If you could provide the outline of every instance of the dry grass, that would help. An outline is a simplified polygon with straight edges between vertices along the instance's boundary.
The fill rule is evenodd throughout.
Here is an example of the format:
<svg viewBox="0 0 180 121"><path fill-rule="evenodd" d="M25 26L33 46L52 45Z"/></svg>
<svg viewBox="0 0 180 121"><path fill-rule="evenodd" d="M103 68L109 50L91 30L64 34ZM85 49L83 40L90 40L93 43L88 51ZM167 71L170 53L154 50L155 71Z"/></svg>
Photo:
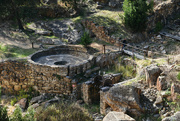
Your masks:
<svg viewBox="0 0 180 121"><path fill-rule="evenodd" d="M47 107L49 108L43 109L42 107L37 109L37 111L35 115L35 116L37 119L37 121L92 121L93 119L89 116L88 111L84 108L80 107L78 104L72 103L71 104L69 103L61 102L61 103L54 105Z"/></svg>

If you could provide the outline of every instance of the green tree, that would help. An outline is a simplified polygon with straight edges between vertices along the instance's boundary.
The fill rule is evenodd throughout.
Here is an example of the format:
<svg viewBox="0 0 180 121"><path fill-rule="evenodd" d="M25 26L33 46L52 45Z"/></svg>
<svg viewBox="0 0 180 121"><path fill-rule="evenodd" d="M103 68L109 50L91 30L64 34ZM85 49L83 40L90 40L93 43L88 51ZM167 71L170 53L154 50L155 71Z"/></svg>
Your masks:
<svg viewBox="0 0 180 121"><path fill-rule="evenodd" d="M38 0L0 0L0 18L3 19L8 18L6 17L11 17L15 18L15 19L17 22L19 29L24 30L24 28L22 22L22 15L20 14L20 10L25 7L28 6L35 6L36 4L40 4L40 1Z"/></svg>
<svg viewBox="0 0 180 121"><path fill-rule="evenodd" d="M80 43L81 44L85 47L88 47L92 42L88 32L84 32L84 34L82 36L80 40L81 40Z"/></svg>
<svg viewBox="0 0 180 121"><path fill-rule="evenodd" d="M123 4L124 16L125 16L124 21L125 19L125 25L128 27L133 31L142 31L146 29L146 24L148 13L148 11L149 13L151 9L152 11L152 4L153 4L151 1L149 5L147 2L147 0L125 0Z"/></svg>

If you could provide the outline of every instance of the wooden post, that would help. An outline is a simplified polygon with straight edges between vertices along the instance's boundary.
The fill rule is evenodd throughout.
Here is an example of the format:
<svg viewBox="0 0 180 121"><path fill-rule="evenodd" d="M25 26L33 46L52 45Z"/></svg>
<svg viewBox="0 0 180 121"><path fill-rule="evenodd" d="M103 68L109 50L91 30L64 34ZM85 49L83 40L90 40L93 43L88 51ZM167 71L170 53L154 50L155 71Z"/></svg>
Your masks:
<svg viewBox="0 0 180 121"><path fill-rule="evenodd" d="M146 59L146 51L144 49L143 53L144 51L144 59Z"/></svg>
<svg viewBox="0 0 180 121"><path fill-rule="evenodd" d="M103 52L105 55L105 46L107 45L103 45Z"/></svg>
<svg viewBox="0 0 180 121"><path fill-rule="evenodd" d="M34 43L32 41L32 47L34 50Z"/></svg>

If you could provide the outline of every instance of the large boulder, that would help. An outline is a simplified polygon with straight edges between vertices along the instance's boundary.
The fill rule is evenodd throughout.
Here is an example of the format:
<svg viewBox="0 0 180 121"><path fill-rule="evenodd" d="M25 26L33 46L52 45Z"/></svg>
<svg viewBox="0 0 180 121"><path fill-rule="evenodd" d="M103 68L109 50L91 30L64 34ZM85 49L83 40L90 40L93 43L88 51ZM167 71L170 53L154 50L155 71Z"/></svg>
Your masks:
<svg viewBox="0 0 180 121"><path fill-rule="evenodd" d="M27 108L28 105L26 104L28 104L27 99L28 98L24 98L20 100L15 104L15 106L19 106L23 111Z"/></svg>
<svg viewBox="0 0 180 121"><path fill-rule="evenodd" d="M42 94L42 95L32 98L30 102L28 103L31 105L36 103L40 103L43 102L48 98L46 94Z"/></svg>
<svg viewBox="0 0 180 121"><path fill-rule="evenodd" d="M127 113L127 112L131 114L129 115L139 116L143 110L141 105L140 104L140 99L141 89L135 87L131 85L125 85L119 84L118 86L118 84L116 85L109 90L105 96L105 98L104 98L107 104L108 105L114 110L112 111L117 111Z"/></svg>
<svg viewBox="0 0 180 121"><path fill-rule="evenodd" d="M134 121L136 120L132 118L126 114L125 114L122 112L120 112L112 111L108 113L103 119L103 121Z"/></svg>
<svg viewBox="0 0 180 121"><path fill-rule="evenodd" d="M149 65L151 66L146 67L145 71L146 75L146 81L149 86L150 87L155 86L157 81L157 79L162 71L161 70L158 66L154 65Z"/></svg>

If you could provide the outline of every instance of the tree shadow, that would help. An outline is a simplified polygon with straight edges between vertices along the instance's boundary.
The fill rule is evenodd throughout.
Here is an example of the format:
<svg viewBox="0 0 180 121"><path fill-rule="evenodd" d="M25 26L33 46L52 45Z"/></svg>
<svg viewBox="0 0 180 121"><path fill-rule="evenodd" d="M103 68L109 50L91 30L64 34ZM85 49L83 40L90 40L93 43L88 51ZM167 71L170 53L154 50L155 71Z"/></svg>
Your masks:
<svg viewBox="0 0 180 121"><path fill-rule="evenodd" d="M87 53L91 55L95 53L101 52L97 49L89 46L87 48Z"/></svg>

